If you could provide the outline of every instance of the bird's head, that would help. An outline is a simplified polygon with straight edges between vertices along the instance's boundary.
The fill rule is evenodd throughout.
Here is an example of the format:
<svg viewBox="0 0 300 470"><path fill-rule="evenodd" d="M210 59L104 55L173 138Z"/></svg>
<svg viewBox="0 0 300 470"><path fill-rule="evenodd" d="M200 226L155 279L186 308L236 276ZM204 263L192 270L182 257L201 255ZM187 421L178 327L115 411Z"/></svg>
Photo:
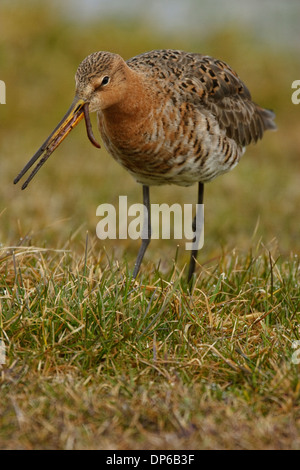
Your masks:
<svg viewBox="0 0 300 470"><path fill-rule="evenodd" d="M126 92L127 83L127 73L128 67L122 57L116 54L105 52L95 52L86 57L79 66L75 75L76 89L76 96L89 104L89 112L102 111L119 102L123 97Z"/></svg>
<svg viewBox="0 0 300 470"><path fill-rule="evenodd" d="M89 112L102 111L117 103L122 100L126 93L126 71L128 67L125 62L119 55L107 52L97 52L91 54L85 58L79 66L75 75L76 87L75 97L69 109L63 118L54 130L15 179L14 182L16 184L41 156L41 158L21 188L25 189L31 180L44 163L70 132L80 121L84 117L88 136L93 145L100 148L100 146L93 135Z"/></svg>

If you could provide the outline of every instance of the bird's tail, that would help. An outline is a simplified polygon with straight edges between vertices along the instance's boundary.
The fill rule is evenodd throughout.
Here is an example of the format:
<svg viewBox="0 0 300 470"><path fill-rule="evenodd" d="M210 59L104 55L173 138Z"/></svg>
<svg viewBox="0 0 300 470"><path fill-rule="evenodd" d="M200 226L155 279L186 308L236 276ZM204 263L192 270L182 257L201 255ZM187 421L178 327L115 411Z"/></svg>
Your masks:
<svg viewBox="0 0 300 470"><path fill-rule="evenodd" d="M261 108L259 106L258 111L259 109L259 114L261 118L263 125L264 130L275 130L278 128L277 127L274 121L275 117L276 117L274 112L272 110Z"/></svg>

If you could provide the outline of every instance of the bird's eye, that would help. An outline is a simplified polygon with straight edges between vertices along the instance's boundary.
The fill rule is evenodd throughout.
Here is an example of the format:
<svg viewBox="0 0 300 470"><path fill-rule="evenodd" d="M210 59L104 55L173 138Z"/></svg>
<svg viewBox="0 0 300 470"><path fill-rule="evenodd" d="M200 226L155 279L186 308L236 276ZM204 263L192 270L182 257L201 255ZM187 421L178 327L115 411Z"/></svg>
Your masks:
<svg viewBox="0 0 300 470"><path fill-rule="evenodd" d="M104 76L100 84L96 86L95 90L94 91L96 92L101 90L103 86L107 85L109 83L110 79L110 77L108 76Z"/></svg>
<svg viewBox="0 0 300 470"><path fill-rule="evenodd" d="M101 85L103 86L108 84L110 79L109 76L104 76L102 80Z"/></svg>

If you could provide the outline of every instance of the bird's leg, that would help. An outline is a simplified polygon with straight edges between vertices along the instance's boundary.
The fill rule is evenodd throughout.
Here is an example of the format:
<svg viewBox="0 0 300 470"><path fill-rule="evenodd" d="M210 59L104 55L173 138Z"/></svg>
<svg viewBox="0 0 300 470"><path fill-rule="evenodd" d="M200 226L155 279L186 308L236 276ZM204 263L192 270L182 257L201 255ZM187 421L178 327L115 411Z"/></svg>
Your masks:
<svg viewBox="0 0 300 470"><path fill-rule="evenodd" d="M197 257L198 252L198 248L192 250L189 267L188 276L188 282L190 282L194 273L195 269L195 265ZM198 185L198 204L203 204L204 187L203 183L199 182ZM197 239L197 233L196 235L197 226L197 212L196 210L196 214L193 220L192 227L193 231L195 234L193 241L194 243Z"/></svg>
<svg viewBox="0 0 300 470"><path fill-rule="evenodd" d="M143 185L143 196L144 214L144 218L142 232L142 242L136 261L133 273L133 280L137 277L144 255L149 244L151 239L151 216L150 203L149 190L149 186Z"/></svg>

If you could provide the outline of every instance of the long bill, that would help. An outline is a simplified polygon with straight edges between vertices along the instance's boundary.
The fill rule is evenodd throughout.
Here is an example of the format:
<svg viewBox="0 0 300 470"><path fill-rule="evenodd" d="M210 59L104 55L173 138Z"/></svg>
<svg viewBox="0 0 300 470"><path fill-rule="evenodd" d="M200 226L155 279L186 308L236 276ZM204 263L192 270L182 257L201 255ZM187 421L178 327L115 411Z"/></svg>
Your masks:
<svg viewBox="0 0 300 470"><path fill-rule="evenodd" d="M75 97L68 111L53 131L14 180L14 184L18 183L20 179L21 179L40 157L41 158L30 174L29 176L22 186L24 190L38 171L54 151L68 135L71 131L82 119L84 116L88 136L93 145L100 149L100 146L93 135L92 128L89 116L88 103L82 99Z"/></svg>

